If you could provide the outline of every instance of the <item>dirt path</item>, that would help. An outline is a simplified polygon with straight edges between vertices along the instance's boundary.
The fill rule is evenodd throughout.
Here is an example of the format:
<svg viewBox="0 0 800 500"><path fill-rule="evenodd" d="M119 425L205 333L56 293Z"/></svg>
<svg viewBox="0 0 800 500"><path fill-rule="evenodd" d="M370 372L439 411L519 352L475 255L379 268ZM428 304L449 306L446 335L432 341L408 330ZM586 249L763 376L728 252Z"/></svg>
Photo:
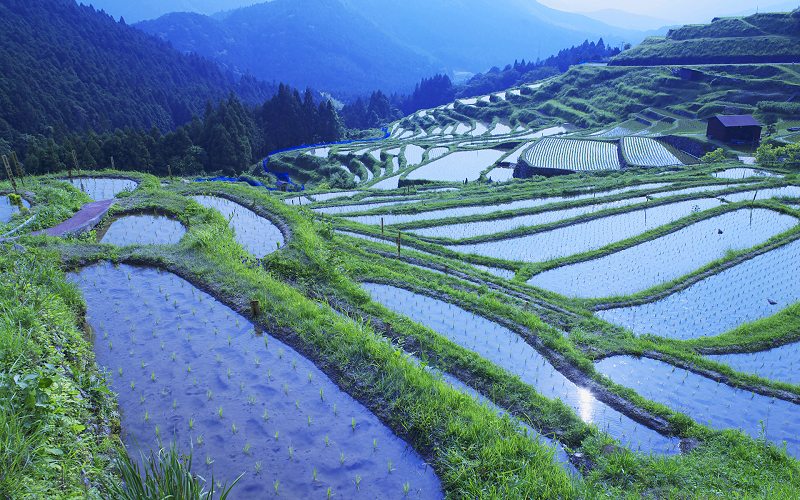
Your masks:
<svg viewBox="0 0 800 500"><path fill-rule="evenodd" d="M67 235L78 234L88 231L98 224L115 202L115 200L105 200L86 204L70 219L54 227L34 233L36 235L44 234L58 237Z"/></svg>

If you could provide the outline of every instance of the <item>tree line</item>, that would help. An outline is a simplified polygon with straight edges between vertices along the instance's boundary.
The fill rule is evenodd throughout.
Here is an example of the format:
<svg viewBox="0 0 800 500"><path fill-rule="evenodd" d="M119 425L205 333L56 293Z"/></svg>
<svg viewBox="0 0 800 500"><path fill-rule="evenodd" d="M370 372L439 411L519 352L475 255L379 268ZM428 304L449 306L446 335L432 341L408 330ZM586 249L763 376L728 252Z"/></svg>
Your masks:
<svg viewBox="0 0 800 500"><path fill-rule="evenodd" d="M261 158L273 151L297 145L336 141L342 137L343 127L336 111L329 99L318 103L309 89L302 95L296 90L281 84L274 96L259 106L251 106L244 103L234 94L216 104L207 104L203 117L195 115L189 123L164 134L156 126L149 129L127 128L102 133L70 134L60 141L41 135L27 135L17 152L29 174L40 174L61 171L75 167L72 155L74 150L79 169L112 168L141 171L163 176L170 174L179 175L219 174L233 176L247 170ZM0 140L0 152L9 151L12 145Z"/></svg>

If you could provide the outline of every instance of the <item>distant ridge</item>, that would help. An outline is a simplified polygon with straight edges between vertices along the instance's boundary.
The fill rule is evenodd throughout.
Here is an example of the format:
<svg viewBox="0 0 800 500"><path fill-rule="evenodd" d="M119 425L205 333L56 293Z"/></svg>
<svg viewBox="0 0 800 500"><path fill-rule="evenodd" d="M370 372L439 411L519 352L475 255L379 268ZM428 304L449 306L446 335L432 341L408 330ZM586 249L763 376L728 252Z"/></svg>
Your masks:
<svg viewBox="0 0 800 500"><path fill-rule="evenodd" d="M714 19L711 23L702 25L689 25L669 31L666 37L653 37L647 39L639 45L616 56L612 61L612 65L625 66L700 64L792 63L800 62L800 9L790 13L764 13L743 17L720 18Z"/></svg>
<svg viewBox="0 0 800 500"><path fill-rule="evenodd" d="M0 5L0 120L0 138L13 143L15 134L34 134L57 135L90 130L103 131L129 127L145 129L156 127L165 132L187 122L195 115L203 115L207 101L216 102L234 92L249 102L260 102L274 94L275 88L250 78L241 79L223 71L215 63L196 55L183 55L165 43L89 7L77 5L73 0L4 0Z"/></svg>

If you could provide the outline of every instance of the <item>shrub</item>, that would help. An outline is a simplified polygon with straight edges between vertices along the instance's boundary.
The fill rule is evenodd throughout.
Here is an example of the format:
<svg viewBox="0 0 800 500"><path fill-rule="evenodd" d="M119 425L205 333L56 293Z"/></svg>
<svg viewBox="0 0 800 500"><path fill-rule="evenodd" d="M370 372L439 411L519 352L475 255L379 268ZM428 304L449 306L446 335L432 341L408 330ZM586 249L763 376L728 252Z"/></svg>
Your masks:
<svg viewBox="0 0 800 500"><path fill-rule="evenodd" d="M229 486L223 485L218 492L215 488L216 484L212 476L210 483L210 490L205 489L205 481L191 472L192 455L183 456L172 445L168 450L161 448L157 454L151 453L149 457L143 457L144 471L122 450L116 464L122 483L106 482L103 486L108 497L121 500L164 499L212 500L216 498L225 500L241 476Z"/></svg>
<svg viewBox="0 0 800 500"><path fill-rule="evenodd" d="M702 163L717 163L722 162L726 160L726 156L725 152L722 148L718 148L713 151L705 154L701 159Z"/></svg>

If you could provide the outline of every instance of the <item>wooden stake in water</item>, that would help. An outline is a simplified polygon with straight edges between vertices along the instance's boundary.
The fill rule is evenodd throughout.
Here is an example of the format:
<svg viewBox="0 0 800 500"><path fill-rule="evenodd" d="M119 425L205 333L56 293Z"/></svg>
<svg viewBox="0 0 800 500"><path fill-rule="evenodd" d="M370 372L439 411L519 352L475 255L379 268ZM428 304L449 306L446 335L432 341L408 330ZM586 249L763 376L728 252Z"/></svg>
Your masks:
<svg viewBox="0 0 800 500"><path fill-rule="evenodd" d="M385 218L381 217L381 230L382 238L384 235L384 219Z"/></svg>
<svg viewBox="0 0 800 500"><path fill-rule="evenodd" d="M25 172L23 167L20 162L19 162L15 151L11 151L11 161L14 167L17 176L21 181L24 187L24 180Z"/></svg>
<svg viewBox="0 0 800 500"><path fill-rule="evenodd" d="M257 318L261 315L260 301L256 300L252 300L251 303L251 311L253 316Z"/></svg>
<svg viewBox="0 0 800 500"><path fill-rule="evenodd" d="M400 231L398 231L397 236L397 253L398 257L400 257L401 251L401 235Z"/></svg>
<svg viewBox="0 0 800 500"><path fill-rule="evenodd" d="M3 154L2 160L8 177L13 187L14 193L17 193L17 187L15 179L8 160L7 156Z"/></svg>

